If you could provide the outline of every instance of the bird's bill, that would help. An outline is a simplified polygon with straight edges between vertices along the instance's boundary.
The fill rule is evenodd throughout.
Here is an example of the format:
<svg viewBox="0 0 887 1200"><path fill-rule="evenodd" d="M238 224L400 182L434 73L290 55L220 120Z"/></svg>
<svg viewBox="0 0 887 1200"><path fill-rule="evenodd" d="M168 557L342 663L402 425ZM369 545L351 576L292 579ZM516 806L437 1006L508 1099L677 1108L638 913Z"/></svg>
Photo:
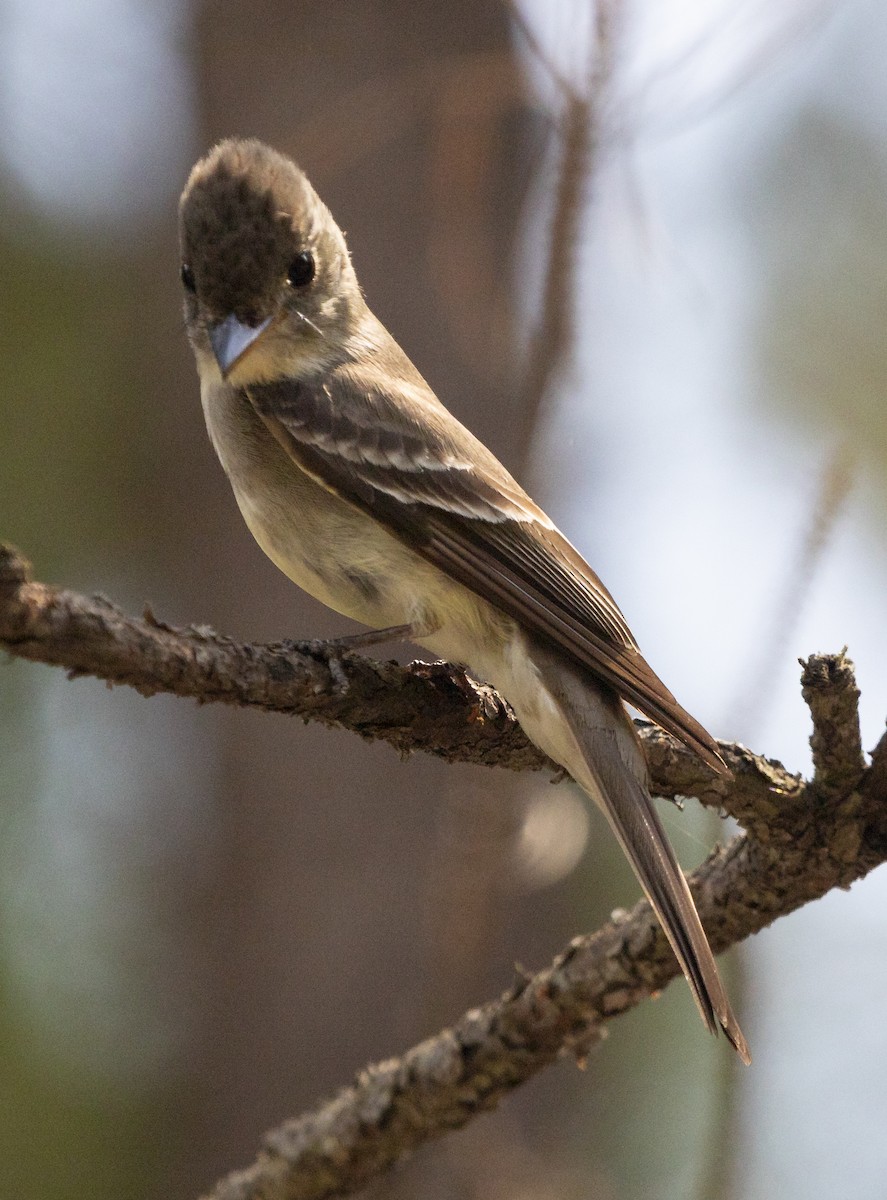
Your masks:
<svg viewBox="0 0 887 1200"><path fill-rule="evenodd" d="M268 317L257 325L251 326L238 320L232 313L209 329L209 340L222 376L226 377L234 366L249 350L270 325L274 317Z"/></svg>

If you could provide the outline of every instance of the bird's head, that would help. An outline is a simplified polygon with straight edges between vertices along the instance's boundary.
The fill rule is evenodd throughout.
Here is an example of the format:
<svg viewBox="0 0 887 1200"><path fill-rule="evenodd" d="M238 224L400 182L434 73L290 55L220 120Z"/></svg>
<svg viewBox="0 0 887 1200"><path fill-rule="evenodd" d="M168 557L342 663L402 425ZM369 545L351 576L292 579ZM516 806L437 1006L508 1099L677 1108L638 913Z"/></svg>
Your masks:
<svg viewBox="0 0 887 1200"><path fill-rule="evenodd" d="M359 320L364 306L343 235L302 171L292 161L254 139L223 141L194 166L180 201L181 272L187 329L202 373L216 369L235 384L269 382L284 376L299 377L330 366L340 355L343 341Z"/></svg>

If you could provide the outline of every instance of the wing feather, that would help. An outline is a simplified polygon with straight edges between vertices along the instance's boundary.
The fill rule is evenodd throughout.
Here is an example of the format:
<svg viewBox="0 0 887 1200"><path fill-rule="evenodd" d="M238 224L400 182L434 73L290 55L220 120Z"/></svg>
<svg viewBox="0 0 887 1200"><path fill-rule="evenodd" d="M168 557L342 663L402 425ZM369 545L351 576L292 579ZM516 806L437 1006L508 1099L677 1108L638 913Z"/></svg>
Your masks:
<svg viewBox="0 0 887 1200"><path fill-rule="evenodd" d="M727 770L710 735L684 710L644 660L618 606L590 567L489 451L446 411L418 375L393 384L391 375L349 365L313 384L293 380L250 387L247 393L253 406L296 465L333 492L374 516L429 561L562 650L687 745L719 773Z"/></svg>

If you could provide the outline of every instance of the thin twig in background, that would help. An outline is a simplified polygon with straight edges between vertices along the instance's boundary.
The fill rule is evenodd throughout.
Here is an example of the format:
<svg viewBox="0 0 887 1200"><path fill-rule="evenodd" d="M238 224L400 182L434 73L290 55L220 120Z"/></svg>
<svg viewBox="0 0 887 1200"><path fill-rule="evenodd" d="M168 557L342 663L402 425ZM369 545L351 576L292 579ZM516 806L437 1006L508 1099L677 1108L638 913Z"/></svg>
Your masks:
<svg viewBox="0 0 887 1200"><path fill-rule="evenodd" d="M766 717L773 695L778 664L786 660L786 653L798 624L854 480L855 457L847 445L840 445L830 455L821 474L808 525L801 537L795 553L788 562L764 633L755 638L755 648L750 676L737 702L725 721L726 727L742 731L741 736L754 739L766 726ZM778 569L782 560L775 558L774 563Z"/></svg>
<svg viewBox="0 0 887 1200"><path fill-rule="evenodd" d="M573 87L546 55L515 5L510 6L512 17L533 52L555 80L562 95L564 108L558 126L562 144L551 224L549 249L543 285L539 321L528 346L520 407L523 424L521 443L526 459L533 430L537 427L553 383L569 363L574 337L573 308L576 296L579 236L604 142L608 108L605 99L616 61L616 4L604 0L596 6L589 51L590 67L584 88Z"/></svg>

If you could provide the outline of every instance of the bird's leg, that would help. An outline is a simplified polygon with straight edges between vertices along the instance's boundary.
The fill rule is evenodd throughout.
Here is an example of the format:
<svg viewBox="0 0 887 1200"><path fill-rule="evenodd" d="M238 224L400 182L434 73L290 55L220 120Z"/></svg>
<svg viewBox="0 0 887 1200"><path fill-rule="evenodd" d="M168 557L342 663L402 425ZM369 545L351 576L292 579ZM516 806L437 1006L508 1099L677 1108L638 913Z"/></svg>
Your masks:
<svg viewBox="0 0 887 1200"><path fill-rule="evenodd" d="M356 634L343 636L325 641L323 645L335 650L346 650L362 648L397 640L406 640L417 635L421 636L424 631L420 631L414 624L403 624L379 629L372 629Z"/></svg>
<svg viewBox="0 0 887 1200"><path fill-rule="evenodd" d="M313 639L309 641L284 643L282 644L322 659L326 661L336 694L343 695L348 691L349 684L341 657L343 652L395 640L404 640L411 637L422 636L425 629L413 623L398 625L332 639Z"/></svg>
<svg viewBox="0 0 887 1200"><path fill-rule="evenodd" d="M333 651L357 649L392 641L403 641L410 640L416 642L437 632L441 624L439 620L428 614L424 614L412 622L378 629L371 629L361 633L334 638L322 643Z"/></svg>
<svg viewBox="0 0 887 1200"><path fill-rule="evenodd" d="M387 627L332 639L313 639L309 641L280 643L282 646L309 653L326 661L337 694L346 694L349 684L341 657L342 652L396 640L414 640L435 633L439 625L426 621L417 621L411 623Z"/></svg>

